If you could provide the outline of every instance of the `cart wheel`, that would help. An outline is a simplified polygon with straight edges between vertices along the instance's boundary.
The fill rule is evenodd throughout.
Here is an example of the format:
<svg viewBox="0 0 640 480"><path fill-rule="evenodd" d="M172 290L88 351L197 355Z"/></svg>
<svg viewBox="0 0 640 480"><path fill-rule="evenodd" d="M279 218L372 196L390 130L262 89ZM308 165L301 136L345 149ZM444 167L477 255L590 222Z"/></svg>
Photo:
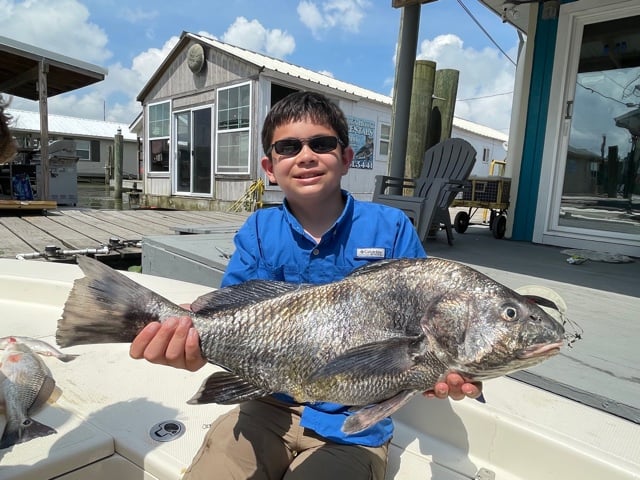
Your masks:
<svg viewBox="0 0 640 480"><path fill-rule="evenodd" d="M465 232L469 226L469 222L470 218L467 212L460 211L456 215L454 219L454 227L456 231L461 234Z"/></svg>
<svg viewBox="0 0 640 480"><path fill-rule="evenodd" d="M506 230L506 220L507 220L505 215L500 215L495 218L493 222L492 229L493 236L497 239L503 238Z"/></svg>

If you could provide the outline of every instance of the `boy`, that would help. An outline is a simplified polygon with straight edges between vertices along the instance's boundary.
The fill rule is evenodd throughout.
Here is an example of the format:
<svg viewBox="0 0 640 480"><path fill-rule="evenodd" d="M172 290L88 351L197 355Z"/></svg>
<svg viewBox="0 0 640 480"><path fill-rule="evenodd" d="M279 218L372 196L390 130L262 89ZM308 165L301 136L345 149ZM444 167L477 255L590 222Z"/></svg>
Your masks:
<svg viewBox="0 0 640 480"><path fill-rule="evenodd" d="M259 210L249 218L234 239L236 248L222 280L222 287L254 279L281 280L298 283L327 283L341 279L358 267L382 258L422 257L426 255L413 226L401 211L379 204L358 201L341 188L341 177L347 173L354 154L349 144L347 122L341 110L324 96L309 92L298 92L288 96L273 106L264 123L262 134L263 150L262 166L271 182L278 183L285 195L283 206ZM388 444L393 432L393 422L388 418L356 435L346 436L339 430L348 413L348 406L325 403L298 405L285 395L278 394L268 398L246 402L215 421L184 479L222 478L227 479L384 479ZM142 331L131 346L131 356L192 370L200 368L205 362L200 353L197 333L187 317L167 324L152 324ZM449 375L448 384L440 383L429 396L460 398L479 395L479 386L464 383L458 375Z"/></svg>

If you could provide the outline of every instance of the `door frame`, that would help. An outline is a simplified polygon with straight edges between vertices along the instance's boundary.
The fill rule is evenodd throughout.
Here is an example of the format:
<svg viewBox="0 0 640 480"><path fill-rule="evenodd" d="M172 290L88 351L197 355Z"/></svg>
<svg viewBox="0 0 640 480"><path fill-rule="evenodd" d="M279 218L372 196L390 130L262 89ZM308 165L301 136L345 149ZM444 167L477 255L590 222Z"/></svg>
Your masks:
<svg viewBox="0 0 640 480"><path fill-rule="evenodd" d="M214 179L215 175L214 170L214 139L215 135L214 126L214 104L208 104L195 107L178 110L172 112L171 123L173 144L172 147L173 169L172 182L172 195L188 196L212 198L214 194ZM210 125L211 129L210 134L210 184L209 193L197 193L193 192L194 156L194 147L193 142L195 125L194 118L194 111L209 109L210 113ZM191 147L190 160L190 186L188 191L178 190L178 153L177 130L177 115L189 113L190 119L190 143Z"/></svg>
<svg viewBox="0 0 640 480"><path fill-rule="evenodd" d="M572 102L575 96L576 80L584 25L597 23L640 14L640 4L636 1L583 0L562 5L558 21L556 48L554 59L541 172L536 219L532 241L538 243L611 252L637 256L640 248L640 237L633 235L560 226L558 221L560 210L566 164L566 156L571 128L571 120L566 117L568 102Z"/></svg>

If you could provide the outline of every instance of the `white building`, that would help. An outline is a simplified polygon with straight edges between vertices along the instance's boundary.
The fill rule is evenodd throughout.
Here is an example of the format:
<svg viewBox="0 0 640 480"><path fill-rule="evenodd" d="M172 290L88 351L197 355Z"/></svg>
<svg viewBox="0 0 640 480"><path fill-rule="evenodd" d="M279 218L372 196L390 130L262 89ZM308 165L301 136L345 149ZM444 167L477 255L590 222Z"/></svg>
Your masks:
<svg viewBox="0 0 640 480"><path fill-rule="evenodd" d="M300 90L313 90L325 94L338 104L345 113L351 127L350 142L356 152L364 145L373 143L372 155L362 159L356 158L349 173L343 180L343 187L359 199L371 200L375 175L387 174L392 110L392 98L283 61L224 43L204 36L183 32L179 41L136 98L142 103L143 112L132 128L143 138L144 168L144 188L147 205L161 207L214 209L225 208L241 197L259 178L265 182L264 203L280 203L283 194L277 186L269 184L260 167L260 159L263 155L260 137L262 122L271 106L289 93ZM466 138L478 151L476 174L487 174L490 160L503 160L506 155L504 147L508 135L455 118L452 135Z"/></svg>
<svg viewBox="0 0 640 480"><path fill-rule="evenodd" d="M123 137L124 152L123 157L123 178L138 178L140 174L139 170L138 149L138 138L136 134L131 132L127 124L49 114L48 119L49 142L57 140L73 140L76 146L77 166L77 173L79 178L97 178L103 181L106 171L113 168L114 142L114 136L120 131ZM38 112L11 109L9 113L12 118L12 131L21 147L35 147L39 146L40 130L40 117Z"/></svg>

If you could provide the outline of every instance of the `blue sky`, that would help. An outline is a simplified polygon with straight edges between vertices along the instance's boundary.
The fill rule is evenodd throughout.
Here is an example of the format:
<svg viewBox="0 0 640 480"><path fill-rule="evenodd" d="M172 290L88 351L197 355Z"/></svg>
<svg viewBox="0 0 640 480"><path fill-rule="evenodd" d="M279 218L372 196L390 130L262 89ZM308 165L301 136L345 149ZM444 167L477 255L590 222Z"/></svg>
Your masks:
<svg viewBox="0 0 640 480"><path fill-rule="evenodd" d="M0 0L0 35L108 68L106 81L49 100L50 113L131 123L141 109L135 98L162 60L175 44L182 31L200 33L284 60L387 95L392 95L395 64L395 52L400 23L400 11L391 7L391 0L226 0L138 1L122 2L114 0ZM518 42L517 31L477 0L439 0L422 6L417 57L436 61L438 69L453 68L460 71L456 116L477 122L508 133L515 67L499 50L461 6L461 1L501 48L514 60ZM14 109L37 110L37 103L14 97L12 105Z"/></svg>

